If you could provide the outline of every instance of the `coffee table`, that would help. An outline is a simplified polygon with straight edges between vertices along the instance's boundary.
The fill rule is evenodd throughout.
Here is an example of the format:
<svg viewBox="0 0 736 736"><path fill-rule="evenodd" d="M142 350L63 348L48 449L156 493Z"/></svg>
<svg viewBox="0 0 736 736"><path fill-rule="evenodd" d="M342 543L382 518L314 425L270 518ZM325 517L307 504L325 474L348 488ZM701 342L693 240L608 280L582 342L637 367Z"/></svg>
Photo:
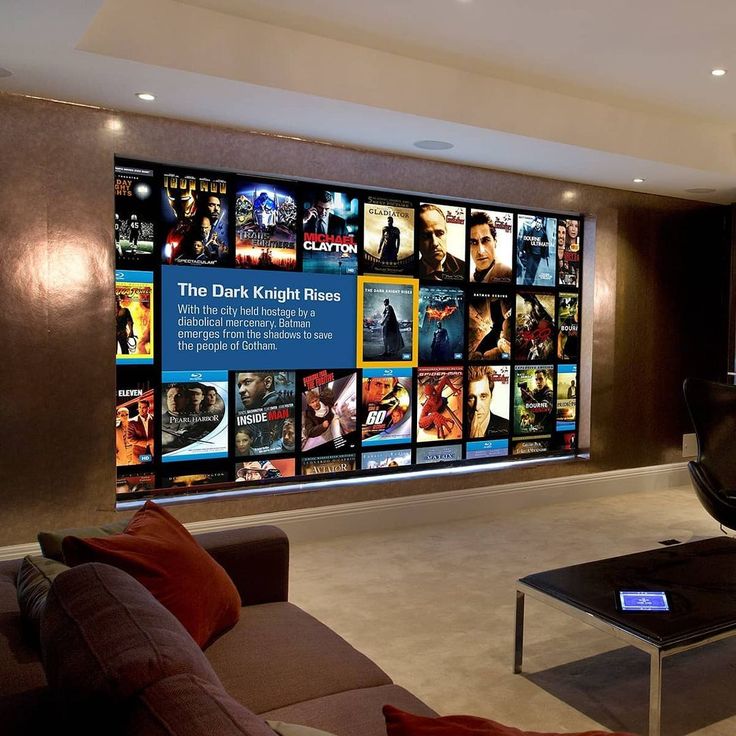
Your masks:
<svg viewBox="0 0 736 736"><path fill-rule="evenodd" d="M721 537L683 544L546 571L524 577L517 581L514 658L514 673L522 671L525 596L530 596L648 653L650 657L649 736L660 736L662 661L666 657L736 635L736 538ZM620 590L667 591L670 607L670 612L622 612L617 609L615 594Z"/></svg>

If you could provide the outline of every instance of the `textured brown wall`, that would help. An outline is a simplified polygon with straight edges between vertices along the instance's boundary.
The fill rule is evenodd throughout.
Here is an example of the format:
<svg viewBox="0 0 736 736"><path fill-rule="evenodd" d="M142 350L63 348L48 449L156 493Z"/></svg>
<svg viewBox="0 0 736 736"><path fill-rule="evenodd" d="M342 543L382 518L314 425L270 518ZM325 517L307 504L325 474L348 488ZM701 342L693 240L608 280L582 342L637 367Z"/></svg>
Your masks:
<svg viewBox="0 0 736 736"><path fill-rule="evenodd" d="M38 529L104 521L114 517L115 470L112 427L114 418L112 184L113 154L164 162L340 182L555 210L583 212L596 232L594 273L588 273L583 317L592 390L583 401L591 410L590 462L562 463L431 479L403 480L295 494L182 505L175 512L185 522L311 506L537 479L680 460L681 433L687 429L679 386L687 372L722 378L725 368L727 268L726 208L393 155L375 153L156 118L107 112L0 94L0 329L4 348L0 366L0 426L0 545L31 541Z"/></svg>

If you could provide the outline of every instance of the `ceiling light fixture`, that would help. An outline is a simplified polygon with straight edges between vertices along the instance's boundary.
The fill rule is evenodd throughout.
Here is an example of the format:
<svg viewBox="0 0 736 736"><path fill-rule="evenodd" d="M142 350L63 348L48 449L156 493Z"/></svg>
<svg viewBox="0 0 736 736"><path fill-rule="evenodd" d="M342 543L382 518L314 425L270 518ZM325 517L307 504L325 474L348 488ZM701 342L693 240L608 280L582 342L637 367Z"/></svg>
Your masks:
<svg viewBox="0 0 736 736"><path fill-rule="evenodd" d="M431 140L420 140L413 143L413 145L417 148L425 150L446 150L454 148L454 144L445 141Z"/></svg>
<svg viewBox="0 0 736 736"><path fill-rule="evenodd" d="M633 182L638 184L641 183L645 182L646 180L645 178L637 177L633 179Z"/></svg>
<svg viewBox="0 0 736 736"><path fill-rule="evenodd" d="M156 97L152 94L147 92L140 92L135 95L140 99L144 101L154 101Z"/></svg>
<svg viewBox="0 0 736 736"><path fill-rule="evenodd" d="M711 75L715 77L722 77L726 75L728 71L722 68L715 68L711 70Z"/></svg>

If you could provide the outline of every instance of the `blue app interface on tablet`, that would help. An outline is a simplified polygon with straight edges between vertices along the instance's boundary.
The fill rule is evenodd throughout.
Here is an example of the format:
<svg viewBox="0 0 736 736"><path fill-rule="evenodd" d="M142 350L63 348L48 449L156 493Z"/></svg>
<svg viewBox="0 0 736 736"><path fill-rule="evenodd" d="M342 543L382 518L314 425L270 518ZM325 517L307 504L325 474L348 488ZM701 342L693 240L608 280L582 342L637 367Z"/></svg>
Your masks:
<svg viewBox="0 0 736 736"><path fill-rule="evenodd" d="M669 606L666 593L661 591L619 591L621 609L624 611L651 611L664 612L669 611Z"/></svg>

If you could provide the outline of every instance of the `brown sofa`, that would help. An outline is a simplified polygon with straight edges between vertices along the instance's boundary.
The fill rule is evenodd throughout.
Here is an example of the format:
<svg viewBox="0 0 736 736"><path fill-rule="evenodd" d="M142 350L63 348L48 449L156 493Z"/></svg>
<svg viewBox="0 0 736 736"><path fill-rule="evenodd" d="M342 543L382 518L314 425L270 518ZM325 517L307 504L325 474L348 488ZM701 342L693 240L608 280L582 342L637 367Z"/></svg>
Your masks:
<svg viewBox="0 0 736 736"><path fill-rule="evenodd" d="M392 681L385 672L323 624L288 601L289 545L285 533L274 527L263 526L198 535L197 540L228 571L240 593L243 605L239 623L202 653L180 624L141 586L124 572L102 565L83 565L61 574L53 584L41 626L41 655L22 625L14 586L20 561L0 562L0 721L4 735L45 733L62 725L83 732L208 735L245 732L254 736L274 736L263 720L309 725L343 736L384 736L386 732L381 709L385 703L422 715L436 715L426 705Z"/></svg>

